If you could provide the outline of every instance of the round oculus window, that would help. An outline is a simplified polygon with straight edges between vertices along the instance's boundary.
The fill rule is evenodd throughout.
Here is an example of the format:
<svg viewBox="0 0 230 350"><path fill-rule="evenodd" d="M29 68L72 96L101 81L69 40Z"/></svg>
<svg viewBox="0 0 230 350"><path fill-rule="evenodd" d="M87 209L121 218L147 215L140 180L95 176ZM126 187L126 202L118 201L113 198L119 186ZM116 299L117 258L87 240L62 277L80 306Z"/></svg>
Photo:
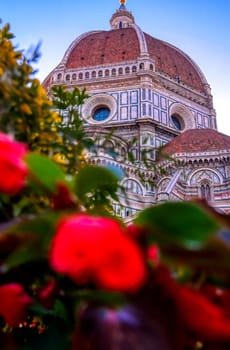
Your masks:
<svg viewBox="0 0 230 350"><path fill-rule="evenodd" d="M180 117L179 117L175 114L174 113L171 117L173 123L176 128L176 129L181 130L183 129L182 121L181 121Z"/></svg>
<svg viewBox="0 0 230 350"><path fill-rule="evenodd" d="M110 113L110 109L107 107L100 107L96 109L93 113L92 119L96 121L103 121L107 119L109 117Z"/></svg>

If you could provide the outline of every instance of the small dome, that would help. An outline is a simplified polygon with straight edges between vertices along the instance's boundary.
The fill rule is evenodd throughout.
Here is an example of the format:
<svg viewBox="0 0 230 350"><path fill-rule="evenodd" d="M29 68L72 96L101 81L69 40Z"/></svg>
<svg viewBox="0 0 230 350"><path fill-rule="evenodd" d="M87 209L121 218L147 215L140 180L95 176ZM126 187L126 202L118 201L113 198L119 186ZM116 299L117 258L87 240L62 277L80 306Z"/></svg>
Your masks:
<svg viewBox="0 0 230 350"><path fill-rule="evenodd" d="M226 150L230 150L230 136L221 133L213 129L191 129L185 131L181 134L169 142L163 149L163 154L171 156L177 153L183 153L204 152L219 151Z"/></svg>

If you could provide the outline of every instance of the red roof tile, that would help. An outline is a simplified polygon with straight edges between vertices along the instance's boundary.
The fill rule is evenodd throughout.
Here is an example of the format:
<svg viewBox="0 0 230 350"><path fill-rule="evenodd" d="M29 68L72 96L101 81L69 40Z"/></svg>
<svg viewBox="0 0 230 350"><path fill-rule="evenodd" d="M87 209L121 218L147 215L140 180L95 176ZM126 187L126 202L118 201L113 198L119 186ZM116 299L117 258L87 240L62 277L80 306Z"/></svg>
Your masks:
<svg viewBox="0 0 230 350"><path fill-rule="evenodd" d="M140 46L136 31L134 28L129 27L107 31L99 31L83 36L80 42L76 40L76 44L72 49L70 53L66 64L66 68L72 68L91 67L106 64L112 64L126 61L135 60L140 56ZM157 71L165 73L173 78L179 77L180 80L191 87L200 91L204 91L204 85L201 77L199 74L198 69L186 55L176 48L165 42L157 39L149 35L144 33L150 57L154 59Z"/></svg>
<svg viewBox="0 0 230 350"><path fill-rule="evenodd" d="M76 68L92 66L104 64L116 63L124 61L135 60L139 56L140 52L139 43L135 29L127 28L118 30L104 31L99 32L90 34L82 39L76 45L73 49L67 61L66 68Z"/></svg>
<svg viewBox="0 0 230 350"><path fill-rule="evenodd" d="M176 137L167 144L163 149L163 153L168 155L172 155L176 153L185 153L200 152L211 151L226 150L230 150L230 136L221 133L215 130L211 129L191 129L185 131Z"/></svg>
<svg viewBox="0 0 230 350"><path fill-rule="evenodd" d="M173 78L179 78L183 82L188 85L200 91L203 91L203 83L196 69L185 55L175 48L167 43L145 34L146 39L149 53L151 57L155 60L156 70L167 74Z"/></svg>

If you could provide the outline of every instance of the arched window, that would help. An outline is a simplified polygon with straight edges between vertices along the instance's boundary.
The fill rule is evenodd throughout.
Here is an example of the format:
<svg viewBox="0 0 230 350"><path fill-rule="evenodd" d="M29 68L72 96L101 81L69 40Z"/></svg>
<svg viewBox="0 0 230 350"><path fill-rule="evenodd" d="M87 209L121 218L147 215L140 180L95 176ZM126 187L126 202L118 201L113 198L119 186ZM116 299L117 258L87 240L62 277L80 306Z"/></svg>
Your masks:
<svg viewBox="0 0 230 350"><path fill-rule="evenodd" d="M112 76L115 76L116 74L116 69L114 67L112 70Z"/></svg>
<svg viewBox="0 0 230 350"><path fill-rule="evenodd" d="M135 73L137 72L137 67L135 66L132 67L132 72Z"/></svg>
<svg viewBox="0 0 230 350"><path fill-rule="evenodd" d="M149 183L147 183L146 185L146 189L149 193L150 192L154 193L155 192L155 188L153 184Z"/></svg>
<svg viewBox="0 0 230 350"><path fill-rule="evenodd" d="M96 71L93 71L92 74L92 78L95 78L96 76Z"/></svg>
<svg viewBox="0 0 230 350"><path fill-rule="evenodd" d="M57 80L61 80L62 76L62 74L60 72L57 76Z"/></svg>
<svg viewBox="0 0 230 350"><path fill-rule="evenodd" d="M126 149L123 147L122 147L120 152L122 157L125 157L126 155Z"/></svg>
<svg viewBox="0 0 230 350"><path fill-rule="evenodd" d="M109 70L107 68L105 71L105 76L109 76L110 74Z"/></svg>
<svg viewBox="0 0 230 350"><path fill-rule="evenodd" d="M103 76L103 71L101 69L98 73L98 76L101 77Z"/></svg>
<svg viewBox="0 0 230 350"><path fill-rule="evenodd" d="M83 79L83 73L79 73L79 78L80 80Z"/></svg>
<svg viewBox="0 0 230 350"><path fill-rule="evenodd" d="M123 69L120 67L118 70L118 74L121 75L123 74Z"/></svg>
<svg viewBox="0 0 230 350"><path fill-rule="evenodd" d="M139 67L140 67L140 70L143 70L144 68L144 63L141 63Z"/></svg>
<svg viewBox="0 0 230 350"><path fill-rule="evenodd" d="M66 77L66 81L69 81L70 79L70 74L67 74Z"/></svg>
<svg viewBox="0 0 230 350"><path fill-rule="evenodd" d="M104 144L104 148L108 151L110 151L114 149L114 145L112 141L107 140Z"/></svg>
<svg viewBox="0 0 230 350"><path fill-rule="evenodd" d="M85 78L88 79L89 79L89 72L86 72L85 74Z"/></svg>
<svg viewBox="0 0 230 350"><path fill-rule="evenodd" d="M72 80L76 80L76 74L75 72L72 76Z"/></svg>
<svg viewBox="0 0 230 350"><path fill-rule="evenodd" d="M130 67L126 67L125 69L125 73L128 74L130 73Z"/></svg>
<svg viewBox="0 0 230 350"><path fill-rule="evenodd" d="M136 181L132 179L129 179L125 181L124 186L127 192L138 194L142 195L143 193L142 189L139 183Z"/></svg>
<svg viewBox="0 0 230 350"><path fill-rule="evenodd" d="M206 200L209 201L211 200L211 188L209 183L202 183L200 188L201 194L201 198Z"/></svg>

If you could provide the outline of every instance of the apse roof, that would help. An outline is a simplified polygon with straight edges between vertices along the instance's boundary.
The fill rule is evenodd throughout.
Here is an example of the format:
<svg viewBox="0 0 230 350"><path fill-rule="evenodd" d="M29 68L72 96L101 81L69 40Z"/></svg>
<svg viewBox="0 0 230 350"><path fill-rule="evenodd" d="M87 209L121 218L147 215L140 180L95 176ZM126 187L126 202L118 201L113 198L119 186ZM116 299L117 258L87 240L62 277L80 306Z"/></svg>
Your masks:
<svg viewBox="0 0 230 350"><path fill-rule="evenodd" d="M226 150L230 150L230 136L221 133L216 130L212 129L190 129L185 131L178 136L171 140L163 149L163 154L171 156L177 153L184 153L205 152L219 151Z"/></svg>

